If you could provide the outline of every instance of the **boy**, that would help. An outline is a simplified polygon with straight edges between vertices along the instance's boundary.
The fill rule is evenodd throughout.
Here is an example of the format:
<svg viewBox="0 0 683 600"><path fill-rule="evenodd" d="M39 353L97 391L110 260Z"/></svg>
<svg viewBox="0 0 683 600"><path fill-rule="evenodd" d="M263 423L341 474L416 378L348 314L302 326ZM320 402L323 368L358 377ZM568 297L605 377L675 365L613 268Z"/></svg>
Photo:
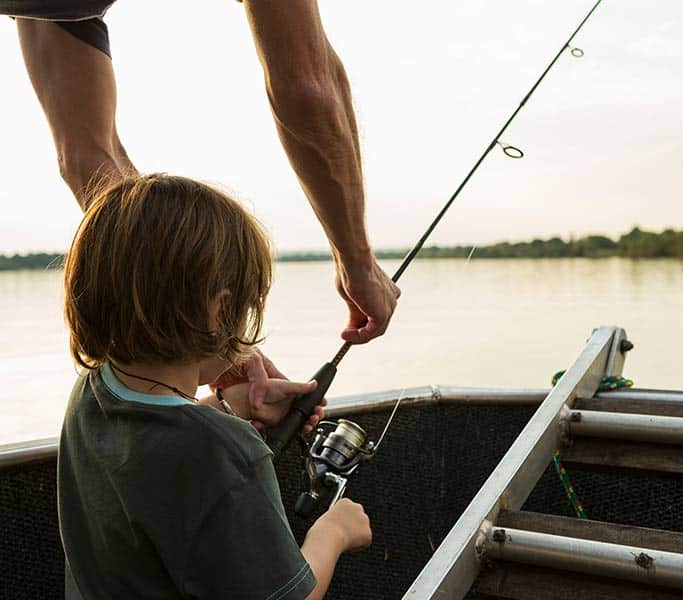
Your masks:
<svg viewBox="0 0 683 600"><path fill-rule="evenodd" d="M361 506L343 499L314 523L299 550L286 521L269 450L247 419L269 426L280 420L297 394L313 390L315 385L270 378L263 403L249 403L249 383L238 383L219 391L219 399L195 400L196 386L213 381L248 356L259 336L271 272L269 243L258 223L234 200L207 186L185 178L154 175L127 179L95 198L76 234L65 265L66 313L73 358L86 369L75 385L67 410L60 442L58 476L60 529L66 557L66 599L110 598L277 599L323 598L340 553L370 544L370 524ZM306 427L312 427L322 413L321 408Z"/></svg>

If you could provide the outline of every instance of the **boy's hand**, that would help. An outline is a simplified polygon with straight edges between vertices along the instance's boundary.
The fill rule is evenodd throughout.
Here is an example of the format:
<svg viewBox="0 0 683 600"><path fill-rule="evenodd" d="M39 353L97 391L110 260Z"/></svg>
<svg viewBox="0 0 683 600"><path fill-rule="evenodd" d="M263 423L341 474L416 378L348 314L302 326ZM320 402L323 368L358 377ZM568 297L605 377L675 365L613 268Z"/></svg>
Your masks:
<svg viewBox="0 0 683 600"><path fill-rule="evenodd" d="M223 389L223 395L225 399L239 417L249 420L255 428L261 431L267 427L275 425L288 413L295 398L300 395L313 391L317 387L317 382L313 381L306 383L294 382L284 379L271 378L266 380L266 394L259 406L254 407L249 398L252 384L248 383L235 384ZM303 434L311 432L324 415L324 406L328 403L324 398L320 405L315 407L314 412L302 429ZM213 396L208 401L218 409L222 410Z"/></svg>
<svg viewBox="0 0 683 600"><path fill-rule="evenodd" d="M250 383L249 396L249 403L257 409L262 404L268 385L269 378L287 380L286 376L280 372L273 362L261 353L258 349L254 348L252 355L244 362L229 369L220 375L210 386L213 392L217 388L224 389L242 383Z"/></svg>
<svg viewBox="0 0 683 600"><path fill-rule="evenodd" d="M362 505L354 502L346 498L342 498L335 504L315 522L311 529L318 528L323 529L329 538L338 537L342 552L360 550L369 546L372 540L372 533L369 519Z"/></svg>
<svg viewBox="0 0 683 600"><path fill-rule="evenodd" d="M218 388L222 389L226 399L240 417L250 420L257 430L263 431L265 427L275 425L287 414L295 397L301 393L306 393L314 388L292 394L276 382L291 383L288 379L274 364L270 359L254 347L254 352L248 360L227 370L209 385L213 392ZM324 398L302 430L303 434L311 432L324 415L324 406L328 403ZM246 406L244 400L244 384L248 384ZM241 385L240 389L228 390ZM273 406L264 407L264 402ZM294 384L299 386L310 384ZM270 394L270 399L265 398Z"/></svg>
<svg viewBox="0 0 683 600"><path fill-rule="evenodd" d="M267 427L273 426L280 422L289 411L294 400L297 396L311 392L317 388L317 381L312 381L305 383L299 383L281 379L273 378L267 380L267 387L265 396L261 405L257 407L250 403L250 418L257 429L261 429L260 425ZM303 428L303 433L309 433L314 429L319 421L324 415L324 407L327 403L324 398L322 403L315 407L313 414Z"/></svg>

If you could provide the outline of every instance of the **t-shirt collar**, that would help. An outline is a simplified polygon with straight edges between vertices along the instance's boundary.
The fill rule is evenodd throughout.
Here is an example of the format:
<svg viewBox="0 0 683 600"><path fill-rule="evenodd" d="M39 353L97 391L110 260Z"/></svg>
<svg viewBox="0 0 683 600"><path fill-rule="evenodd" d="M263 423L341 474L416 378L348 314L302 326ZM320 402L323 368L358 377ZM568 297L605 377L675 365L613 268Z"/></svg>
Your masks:
<svg viewBox="0 0 683 600"><path fill-rule="evenodd" d="M103 382L110 392L122 400L159 406L179 406L193 403L186 399L175 395L158 395L143 393L132 390L124 385L116 376L109 363L104 363L100 370Z"/></svg>

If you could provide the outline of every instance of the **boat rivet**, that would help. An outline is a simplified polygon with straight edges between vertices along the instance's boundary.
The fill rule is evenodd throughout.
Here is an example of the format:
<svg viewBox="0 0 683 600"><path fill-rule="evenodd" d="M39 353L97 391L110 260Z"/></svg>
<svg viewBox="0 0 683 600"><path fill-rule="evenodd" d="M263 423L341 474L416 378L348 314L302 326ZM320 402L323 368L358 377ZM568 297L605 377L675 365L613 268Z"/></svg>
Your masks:
<svg viewBox="0 0 683 600"><path fill-rule="evenodd" d="M642 552L635 557L635 561L638 566L647 569L651 568L654 562L653 558L647 554Z"/></svg>
<svg viewBox="0 0 683 600"><path fill-rule="evenodd" d="M582 414L579 412L572 412L570 415L570 421L575 422L580 422L582 419Z"/></svg>
<svg viewBox="0 0 683 600"><path fill-rule="evenodd" d="M625 339L621 341L620 346L620 350L622 353L626 353L634 348L634 344L630 341Z"/></svg>
<svg viewBox="0 0 683 600"><path fill-rule="evenodd" d="M495 529L492 536L493 541L501 543L505 542L507 538L506 533L504 529Z"/></svg>

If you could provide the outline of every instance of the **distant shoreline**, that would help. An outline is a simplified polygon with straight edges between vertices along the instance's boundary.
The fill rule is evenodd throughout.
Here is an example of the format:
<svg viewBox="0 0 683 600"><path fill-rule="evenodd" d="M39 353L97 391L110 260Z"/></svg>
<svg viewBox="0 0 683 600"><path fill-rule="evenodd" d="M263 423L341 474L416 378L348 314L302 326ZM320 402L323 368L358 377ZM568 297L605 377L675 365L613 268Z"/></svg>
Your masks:
<svg viewBox="0 0 683 600"><path fill-rule="evenodd" d="M635 228L616 240L600 235L592 235L567 241L557 237L544 240L536 239L530 242L504 242L475 248L473 256L478 259L541 258L607 258L612 257L635 258L670 258L683 259L683 231L667 230L657 233ZM59 253L33 253L24 255L0 256L0 271L19 270L60 269L63 265L64 254ZM417 259L467 258L472 251L472 246L432 246L424 246ZM322 251L301 251L297 252L283 252L275 258L279 262L318 262L331 260L330 253ZM377 259L402 259L409 249L381 249L376 251Z"/></svg>

